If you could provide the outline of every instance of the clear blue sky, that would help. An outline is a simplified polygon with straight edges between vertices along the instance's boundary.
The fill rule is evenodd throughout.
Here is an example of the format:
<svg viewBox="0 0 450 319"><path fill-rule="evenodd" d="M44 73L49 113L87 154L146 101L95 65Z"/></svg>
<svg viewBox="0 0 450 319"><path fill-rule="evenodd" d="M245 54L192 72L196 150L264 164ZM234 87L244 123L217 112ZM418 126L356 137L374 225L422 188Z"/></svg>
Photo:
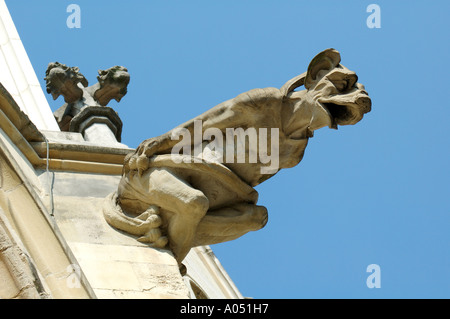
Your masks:
<svg viewBox="0 0 450 319"><path fill-rule="evenodd" d="M334 130L322 129L311 139L303 161L294 168L283 171L257 188L260 195L259 203L269 209L269 221L266 227L234 241L211 247L243 295L256 298L450 298L449 109L450 1L199 1L60 1L28 1L6 0L23 42L44 89L44 75L48 62L55 61L78 67L92 85L96 82L97 70L121 64L129 69L131 80L127 94L120 104L110 102L124 121L122 142L134 148L144 139L159 135L224 101L253 88L280 87L288 80L305 71L312 57L324 49L332 47L340 51L343 65L355 71L371 96L374 108L359 124ZM81 6L81 29L69 29L66 25L67 7L71 2ZM381 7L381 29L368 29L366 7L373 2ZM381 288L368 289L366 267L377 263L381 268ZM55 102L47 95L53 111L63 104L62 97Z"/></svg>

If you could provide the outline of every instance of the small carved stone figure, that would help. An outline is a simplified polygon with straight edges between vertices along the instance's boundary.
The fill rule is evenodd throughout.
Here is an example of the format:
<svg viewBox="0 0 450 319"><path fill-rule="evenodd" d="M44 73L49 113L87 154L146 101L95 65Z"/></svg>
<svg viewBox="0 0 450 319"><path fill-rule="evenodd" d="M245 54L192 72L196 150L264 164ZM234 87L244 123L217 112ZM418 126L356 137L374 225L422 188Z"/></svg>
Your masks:
<svg viewBox="0 0 450 319"><path fill-rule="evenodd" d="M230 241L247 233L264 227L268 219L266 207L256 205L258 194L253 187L273 176L279 169L293 167L301 161L309 139L317 129L324 127L336 128L340 125L353 125L360 121L365 113L371 111L371 101L363 85L357 82L357 75L340 64L340 55L335 49L327 49L313 58L306 72L290 80L279 89L275 88L253 89L218 105L199 116L160 136L143 141L135 151L126 157L122 177L117 191L108 197L104 209L104 216L110 225L138 237L139 241L148 243L154 247L164 247L168 244L180 264L192 247ZM204 155L208 149L204 140L188 139L186 143L189 150L201 149L199 154L174 154L173 149L180 141L174 138L180 130L194 135L201 122L201 135L214 130L216 139L221 133L226 136L228 129L276 129L277 138L273 139L273 133L264 136L267 141L260 138L259 143L275 144L278 155L278 166L267 173L262 170L268 163L261 160L250 163L246 161L219 161L198 155ZM251 147L248 142L243 149L247 159L250 155ZM223 145L223 153L229 152L223 144L218 143L214 146ZM304 85L305 90L294 90Z"/></svg>
<svg viewBox="0 0 450 319"><path fill-rule="evenodd" d="M78 87L78 83L82 83L82 87L88 87L88 82L84 76L80 73L78 67L69 67L65 65L58 62L53 62L48 65L45 76L47 93L51 94L55 101L60 95L63 95L66 103L73 103L81 99L83 93L82 88Z"/></svg>
<svg viewBox="0 0 450 319"><path fill-rule="evenodd" d="M90 90L92 93L91 94L98 103L103 106L107 105L111 99L115 99L118 103L127 92L127 87L130 80L130 76L127 69L122 66L115 66L105 70L98 70L99 76L97 75L98 83L93 86Z"/></svg>
<svg viewBox="0 0 450 319"><path fill-rule="evenodd" d="M62 131L79 131L86 128L86 123L82 124L90 117L104 118L100 122L106 123L114 133L119 141L122 124L119 118L112 109L106 107L110 100L115 99L118 103L127 92L127 87L130 80L130 76L127 69L121 66L115 66L105 70L99 70L98 83L88 87L88 82L84 76L80 73L78 67L69 67L58 62L53 62L48 65L45 78L48 93L56 100L62 94L66 103L54 113L55 118Z"/></svg>

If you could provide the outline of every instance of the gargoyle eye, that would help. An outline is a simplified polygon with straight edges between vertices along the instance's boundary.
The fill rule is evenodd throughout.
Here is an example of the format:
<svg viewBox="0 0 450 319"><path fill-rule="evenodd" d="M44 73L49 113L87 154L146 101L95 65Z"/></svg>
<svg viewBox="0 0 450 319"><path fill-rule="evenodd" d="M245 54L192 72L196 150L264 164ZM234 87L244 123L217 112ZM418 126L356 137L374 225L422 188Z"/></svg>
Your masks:
<svg viewBox="0 0 450 319"><path fill-rule="evenodd" d="M348 89L348 81L344 80L331 80L331 81L336 88L340 91L342 92Z"/></svg>
<svg viewBox="0 0 450 319"><path fill-rule="evenodd" d="M343 92L349 90L354 86L358 79L357 75L353 73L347 72L333 71L335 72L332 72L327 75L327 79L336 87L338 91Z"/></svg>

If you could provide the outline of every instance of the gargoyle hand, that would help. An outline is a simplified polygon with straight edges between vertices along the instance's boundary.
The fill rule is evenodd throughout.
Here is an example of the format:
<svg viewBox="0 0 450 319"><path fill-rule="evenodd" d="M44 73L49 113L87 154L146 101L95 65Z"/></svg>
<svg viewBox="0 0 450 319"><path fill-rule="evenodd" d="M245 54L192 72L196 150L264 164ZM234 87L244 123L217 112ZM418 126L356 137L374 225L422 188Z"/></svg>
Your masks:
<svg viewBox="0 0 450 319"><path fill-rule="evenodd" d="M149 158L158 153L162 151L164 146L164 139L161 135L160 137L151 138L144 141L139 145L135 152L129 154L125 157L124 164L124 172L127 173L130 171L137 171L139 175L140 175L148 169L149 165Z"/></svg>

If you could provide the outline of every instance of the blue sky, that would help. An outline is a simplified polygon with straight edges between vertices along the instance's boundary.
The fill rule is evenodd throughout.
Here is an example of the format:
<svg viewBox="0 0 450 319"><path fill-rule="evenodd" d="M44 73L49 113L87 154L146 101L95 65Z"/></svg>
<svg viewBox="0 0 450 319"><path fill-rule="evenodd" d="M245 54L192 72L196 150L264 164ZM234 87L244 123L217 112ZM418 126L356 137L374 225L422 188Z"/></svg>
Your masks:
<svg viewBox="0 0 450 319"><path fill-rule="evenodd" d="M450 35L450 2L446 1L202 1L60 1L7 1L7 5L43 88L46 66L52 60L78 67L92 85L96 82L97 70L121 64L129 69L131 80L127 94L120 103L110 102L124 121L122 142L133 148L146 138L157 136L222 102L253 88L280 87L288 80L305 71L311 59L320 51L332 47L341 52L342 64L356 72L372 98L372 110L358 125L316 131L307 148L303 161L296 167L283 171L257 187L260 196L259 203L269 209L269 222L263 230L250 233L232 242L212 246L213 250L243 295L255 298L450 298L449 114L448 87ZM367 6L373 2L381 7L381 29L371 29L366 26ZM69 29L66 25L67 7L72 2L81 7L81 29ZM368 289L366 267L375 263L381 268L381 288ZM62 98L55 101L46 95L53 111L63 104Z"/></svg>

